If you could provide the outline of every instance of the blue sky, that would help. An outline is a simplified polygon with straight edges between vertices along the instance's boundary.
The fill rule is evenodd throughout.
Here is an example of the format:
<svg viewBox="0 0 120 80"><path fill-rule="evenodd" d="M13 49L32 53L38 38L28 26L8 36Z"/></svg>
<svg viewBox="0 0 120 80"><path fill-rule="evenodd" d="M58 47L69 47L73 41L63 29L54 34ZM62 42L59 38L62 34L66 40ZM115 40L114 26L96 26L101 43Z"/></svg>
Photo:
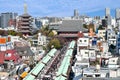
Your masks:
<svg viewBox="0 0 120 80"><path fill-rule="evenodd" d="M20 14L22 14L24 10L23 7L24 2L26 2L28 6L28 13L33 16L56 16L60 17L67 16L71 16L73 15L73 11L74 9L78 9L79 13L82 14L86 14L90 16L96 16L96 15L100 16L104 16L105 12L105 8L108 7L111 9L111 15L114 16L115 12L114 14L115 8L120 8L120 0L0 0L0 13L5 12L16 12Z"/></svg>

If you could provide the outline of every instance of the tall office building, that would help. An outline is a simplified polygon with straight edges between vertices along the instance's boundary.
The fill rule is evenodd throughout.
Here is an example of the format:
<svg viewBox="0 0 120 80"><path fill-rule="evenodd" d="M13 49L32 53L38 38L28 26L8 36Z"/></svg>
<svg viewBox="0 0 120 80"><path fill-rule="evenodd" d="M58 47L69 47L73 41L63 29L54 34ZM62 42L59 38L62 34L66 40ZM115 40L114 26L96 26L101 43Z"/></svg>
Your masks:
<svg viewBox="0 0 120 80"><path fill-rule="evenodd" d="M110 16L110 8L105 8L105 16Z"/></svg>
<svg viewBox="0 0 120 80"><path fill-rule="evenodd" d="M42 25L42 21L41 23L40 19L35 18L34 21L35 19L35 25L38 27L36 28L40 28Z"/></svg>
<svg viewBox="0 0 120 80"><path fill-rule="evenodd" d="M106 19L102 19L102 25L103 27L107 27L107 20Z"/></svg>
<svg viewBox="0 0 120 80"><path fill-rule="evenodd" d="M107 25L111 25L111 17L110 12L110 8L105 8L105 17L107 21Z"/></svg>
<svg viewBox="0 0 120 80"><path fill-rule="evenodd" d="M75 9L74 12L74 16L71 18L75 19L79 19L80 15L79 17L79 13L77 9Z"/></svg>
<svg viewBox="0 0 120 80"><path fill-rule="evenodd" d="M115 15L116 19L119 19L120 17L120 8L117 8L116 10L116 14Z"/></svg>
<svg viewBox="0 0 120 80"><path fill-rule="evenodd" d="M9 21L16 18L17 14L18 13L14 13L8 12L6 13L1 13L1 27L3 28L7 28L9 25Z"/></svg>
<svg viewBox="0 0 120 80"><path fill-rule="evenodd" d="M18 13L12 13L12 19L16 19L16 18L18 15Z"/></svg>
<svg viewBox="0 0 120 80"><path fill-rule="evenodd" d="M77 9L75 9L74 12L74 16L79 16L79 13Z"/></svg>

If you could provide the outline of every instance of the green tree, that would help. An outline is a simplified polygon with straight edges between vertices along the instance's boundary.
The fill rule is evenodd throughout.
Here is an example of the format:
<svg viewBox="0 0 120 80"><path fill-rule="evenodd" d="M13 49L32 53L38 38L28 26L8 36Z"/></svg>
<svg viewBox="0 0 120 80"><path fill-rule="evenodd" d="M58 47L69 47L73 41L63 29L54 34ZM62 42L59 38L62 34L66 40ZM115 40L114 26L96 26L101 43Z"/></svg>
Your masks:
<svg viewBox="0 0 120 80"><path fill-rule="evenodd" d="M8 30L8 35L11 35L16 36L17 32L16 32L12 30Z"/></svg>
<svg viewBox="0 0 120 80"><path fill-rule="evenodd" d="M41 28L40 31L37 32L40 32L44 35L50 37L54 37L54 34L52 30L53 29L49 29L49 26L45 26Z"/></svg>
<svg viewBox="0 0 120 80"><path fill-rule="evenodd" d="M5 31L4 30L0 30L0 35L3 35Z"/></svg>
<svg viewBox="0 0 120 80"><path fill-rule="evenodd" d="M88 29L88 25L84 24L83 23L83 27L87 29Z"/></svg>
<svg viewBox="0 0 120 80"><path fill-rule="evenodd" d="M48 35L48 37L53 37L54 35L55 34L51 31Z"/></svg>
<svg viewBox="0 0 120 80"><path fill-rule="evenodd" d="M88 29L92 28L93 30L94 31L95 31L94 26L95 25L91 23L88 25Z"/></svg>
<svg viewBox="0 0 120 80"><path fill-rule="evenodd" d="M51 49L53 45L54 47L54 48L58 49L61 48L60 41L56 38L55 38L51 40L50 41L48 44L48 48Z"/></svg>
<svg viewBox="0 0 120 80"><path fill-rule="evenodd" d="M49 27L48 26L44 26L40 29L39 33L40 31L43 35L48 36L48 35L50 32Z"/></svg>

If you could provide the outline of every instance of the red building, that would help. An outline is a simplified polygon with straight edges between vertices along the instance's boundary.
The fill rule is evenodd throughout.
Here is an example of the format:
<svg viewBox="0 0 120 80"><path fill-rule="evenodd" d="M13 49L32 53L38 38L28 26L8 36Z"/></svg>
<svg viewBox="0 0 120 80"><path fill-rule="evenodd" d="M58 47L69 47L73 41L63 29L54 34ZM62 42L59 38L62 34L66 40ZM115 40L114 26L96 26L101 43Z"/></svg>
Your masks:
<svg viewBox="0 0 120 80"><path fill-rule="evenodd" d="M12 50L1 51L0 54L0 64L3 64L5 60L6 61L13 61L15 63L18 61L19 57L19 56L15 50L14 49Z"/></svg>
<svg viewBox="0 0 120 80"><path fill-rule="evenodd" d="M15 50L14 49L12 50L7 50L5 53L5 60L9 60L10 61L11 60L15 62L17 62L17 61L19 58L19 56Z"/></svg>
<svg viewBox="0 0 120 80"><path fill-rule="evenodd" d="M5 59L5 57L4 52L0 52L0 64L3 64Z"/></svg>

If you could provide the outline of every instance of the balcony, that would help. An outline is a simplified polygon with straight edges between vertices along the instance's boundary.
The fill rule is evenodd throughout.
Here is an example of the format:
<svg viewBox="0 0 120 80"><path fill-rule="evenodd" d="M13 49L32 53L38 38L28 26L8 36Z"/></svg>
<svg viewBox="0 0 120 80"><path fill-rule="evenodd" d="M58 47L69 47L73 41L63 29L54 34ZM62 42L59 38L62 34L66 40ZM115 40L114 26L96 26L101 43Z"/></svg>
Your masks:
<svg viewBox="0 0 120 80"><path fill-rule="evenodd" d="M30 30L19 30L19 32L25 33L32 32Z"/></svg>
<svg viewBox="0 0 120 80"><path fill-rule="evenodd" d="M23 18L20 20L25 21L29 21L30 19Z"/></svg>
<svg viewBox="0 0 120 80"><path fill-rule="evenodd" d="M21 25L29 25L31 23L27 22L22 22Z"/></svg>
<svg viewBox="0 0 120 80"><path fill-rule="evenodd" d="M21 28L31 28L28 26L21 26Z"/></svg>

